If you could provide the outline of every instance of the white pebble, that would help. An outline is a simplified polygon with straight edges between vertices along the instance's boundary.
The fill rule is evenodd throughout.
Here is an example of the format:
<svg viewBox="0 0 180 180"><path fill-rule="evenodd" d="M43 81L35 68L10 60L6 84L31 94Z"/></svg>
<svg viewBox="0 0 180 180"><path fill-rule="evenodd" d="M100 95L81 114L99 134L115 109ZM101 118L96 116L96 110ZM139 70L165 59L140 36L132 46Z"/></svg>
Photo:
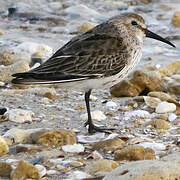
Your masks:
<svg viewBox="0 0 180 180"><path fill-rule="evenodd" d="M36 164L35 167L37 168L39 172L40 178L44 176L46 173L47 172L45 167L39 164Z"/></svg>
<svg viewBox="0 0 180 180"><path fill-rule="evenodd" d="M113 109L117 107L117 104L116 103L112 101L108 101L106 104L106 105L110 110L112 108Z"/></svg>
<svg viewBox="0 0 180 180"><path fill-rule="evenodd" d="M58 173L58 171L54 170L47 170L46 174L49 175L59 174Z"/></svg>
<svg viewBox="0 0 180 180"><path fill-rule="evenodd" d="M150 117L150 113L148 111L142 110L134 110L136 111L129 112L125 112L125 120L128 120L132 118L133 117L137 117L146 118Z"/></svg>
<svg viewBox="0 0 180 180"><path fill-rule="evenodd" d="M106 118L106 117L102 111L96 110L97 111L92 111L91 113L92 119L97 120L99 121L107 119ZM84 121L88 119L87 113L83 114L79 117L83 120L84 120Z"/></svg>
<svg viewBox="0 0 180 180"><path fill-rule="evenodd" d="M177 115L173 113L171 113L168 117L168 119L170 122L175 120L177 117Z"/></svg>
<svg viewBox="0 0 180 180"><path fill-rule="evenodd" d="M23 123L27 121L28 121L32 122L32 117L34 117L34 113L32 111L20 109L10 109L12 110L8 110L5 114L7 117L8 115L8 120L11 121L19 123Z"/></svg>
<svg viewBox="0 0 180 180"><path fill-rule="evenodd" d="M143 142L145 143L140 143L139 145L144 147L145 148L150 148L154 150L155 151L162 151L166 149L166 146L164 144L160 143L148 142Z"/></svg>
<svg viewBox="0 0 180 180"><path fill-rule="evenodd" d="M160 102L156 108L155 112L158 113L167 113L174 112L176 109L176 105L173 103L169 103L165 101L161 102Z"/></svg>
<svg viewBox="0 0 180 180"><path fill-rule="evenodd" d="M92 177L88 174L84 172L80 171L74 171L72 174L72 179L75 180L79 180L87 178L91 178Z"/></svg>
<svg viewBox="0 0 180 180"><path fill-rule="evenodd" d="M77 138L79 143L92 143L97 142L105 138L105 133L97 133L93 135L83 136L85 135L78 135Z"/></svg>
<svg viewBox="0 0 180 180"><path fill-rule="evenodd" d="M72 153L77 153L84 152L85 149L83 145L79 144L75 144L73 145L66 145L62 146L62 150L65 152Z"/></svg>

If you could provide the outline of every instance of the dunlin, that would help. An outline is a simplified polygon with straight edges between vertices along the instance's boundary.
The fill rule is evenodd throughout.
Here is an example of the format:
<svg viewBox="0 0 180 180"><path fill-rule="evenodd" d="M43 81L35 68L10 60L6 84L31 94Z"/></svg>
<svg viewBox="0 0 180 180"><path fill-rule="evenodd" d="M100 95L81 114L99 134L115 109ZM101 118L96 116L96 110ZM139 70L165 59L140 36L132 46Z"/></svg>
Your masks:
<svg viewBox="0 0 180 180"><path fill-rule="evenodd" d="M87 132L92 133L98 131L102 131L109 128L104 128L95 126L92 121L91 116L89 101L91 90L94 89L110 87L119 82L137 65L140 60L142 53L143 39L146 37L152 38L168 44L173 47L175 47L172 43L147 29L144 19L139 15L132 13L126 13L115 17L114 17L83 34L77 36L71 40L61 48L51 57L44 63L38 67L28 72L13 74L14 78L11 83L28 85L31 84L58 84L60 88L65 88L79 90L83 90L85 93L85 99L88 116L88 120L85 124L89 126Z"/></svg>

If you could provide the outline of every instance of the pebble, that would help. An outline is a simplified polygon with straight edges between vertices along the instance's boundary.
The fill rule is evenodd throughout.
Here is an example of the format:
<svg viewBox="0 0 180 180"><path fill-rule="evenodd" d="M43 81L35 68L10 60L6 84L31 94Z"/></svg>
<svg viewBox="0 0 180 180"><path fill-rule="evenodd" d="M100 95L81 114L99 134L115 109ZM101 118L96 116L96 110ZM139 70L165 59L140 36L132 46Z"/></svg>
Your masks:
<svg viewBox="0 0 180 180"><path fill-rule="evenodd" d="M166 147L165 145L161 143L149 142L142 142L144 143L140 143L139 145L144 147L145 148L150 148L154 150L155 151L163 151L167 148Z"/></svg>
<svg viewBox="0 0 180 180"><path fill-rule="evenodd" d="M46 175L47 171L45 167L43 165L37 164L34 166L38 169L39 175L40 179L41 178Z"/></svg>
<svg viewBox="0 0 180 180"><path fill-rule="evenodd" d="M165 67L159 69L160 74L163 76L170 76L174 74L178 74L178 72L180 68L180 61L176 61L174 62L169 64Z"/></svg>
<svg viewBox="0 0 180 180"><path fill-rule="evenodd" d="M104 180L111 180L109 179L118 180L150 180L155 179L153 180L158 180L162 179L163 180L167 180L171 179L174 180L179 178L180 176L180 168L179 164L174 162L175 161L169 161L149 160L145 160L143 161L136 161L123 164L122 165L118 167L110 173L106 175L103 179Z"/></svg>
<svg viewBox="0 0 180 180"><path fill-rule="evenodd" d="M172 97L168 94L163 92L159 92L153 91L155 92L149 92L148 95L149 96L151 97L158 98L162 101L166 101L172 99Z"/></svg>
<svg viewBox="0 0 180 180"><path fill-rule="evenodd" d="M2 156L8 153L9 152L9 148L6 141L5 140L1 135L0 138L0 156Z"/></svg>
<svg viewBox="0 0 180 180"><path fill-rule="evenodd" d="M171 113L175 111L176 111L176 105L172 103L169 103L165 101L161 102L160 102L156 108L155 112L158 113Z"/></svg>
<svg viewBox="0 0 180 180"><path fill-rule="evenodd" d="M144 148L143 146L139 145L135 145L133 146L129 146L125 148L124 148L121 150L115 151L114 158L115 161L120 161L125 160L130 161L145 160L145 159L148 160L152 160L156 159L156 156L154 150L150 148Z"/></svg>
<svg viewBox="0 0 180 180"><path fill-rule="evenodd" d="M150 117L150 113L148 111L142 110L135 110L131 112L125 112L125 113L124 117L125 115L124 119L127 120L132 118L133 117L147 118Z"/></svg>
<svg viewBox="0 0 180 180"><path fill-rule="evenodd" d="M14 122L19 123L32 122L32 118L34 117L34 113L32 111L20 109L11 109L9 110L4 114L8 116L8 120Z"/></svg>
<svg viewBox="0 0 180 180"><path fill-rule="evenodd" d="M175 12L173 16L172 23L175 27L180 27L180 12Z"/></svg>
<svg viewBox="0 0 180 180"><path fill-rule="evenodd" d="M135 71L132 78L129 80L126 79L115 85L110 89L111 95L117 97L132 97L140 95L144 90L148 89L148 91L161 91L162 87L162 82L161 78L160 73L156 71L148 72L139 71Z"/></svg>
<svg viewBox="0 0 180 180"><path fill-rule="evenodd" d="M36 133L37 135L37 132L42 131L42 128L30 129L25 129L27 130L17 128L13 128L9 130L3 135L3 137L9 145L12 145L14 143L18 143L16 144L21 143L32 143L31 136L30 138L31 134ZM47 132L47 129L43 129L44 131L46 130Z"/></svg>
<svg viewBox="0 0 180 180"><path fill-rule="evenodd" d="M151 97L145 96L144 95L144 99L146 104L147 105L152 108L156 108L159 102L160 104L161 100L158 98Z"/></svg>
<svg viewBox="0 0 180 180"><path fill-rule="evenodd" d="M23 178L25 179L30 178L35 179L39 179L40 177L39 170L33 165L28 163L28 162L21 160L20 162L19 160L18 166L12 171L10 177L11 175L11 179L23 179Z"/></svg>
<svg viewBox="0 0 180 180"><path fill-rule="evenodd" d="M178 116L174 113L170 113L172 114L169 114L168 119L170 122L174 121L177 117Z"/></svg>
<svg viewBox="0 0 180 180"><path fill-rule="evenodd" d="M147 124L153 126L154 128L167 130L168 129L170 128L170 124L166 121L162 119L154 119L156 120L152 120Z"/></svg>
<svg viewBox="0 0 180 180"><path fill-rule="evenodd" d="M84 165L85 164L79 161L71 161L70 164L71 166L76 167L80 167Z"/></svg>
<svg viewBox="0 0 180 180"><path fill-rule="evenodd" d="M0 162L0 177L5 177L9 178L12 170L13 170L13 169L10 163L4 162Z"/></svg>
<svg viewBox="0 0 180 180"><path fill-rule="evenodd" d="M79 135L77 136L79 144L80 143L92 143L97 142L105 138L105 133L95 133L97 134L87 136L81 135Z"/></svg>
<svg viewBox="0 0 180 180"><path fill-rule="evenodd" d="M106 107L110 109L114 109L118 106L117 105L116 103L112 101L108 101L106 104Z"/></svg>
<svg viewBox="0 0 180 180"><path fill-rule="evenodd" d="M11 48L2 48L0 51L0 62L1 64L6 66L9 65L16 63L14 62L24 61L28 63L29 64L31 60L31 58L30 54L26 52L22 52L16 51Z"/></svg>
<svg viewBox="0 0 180 180"><path fill-rule="evenodd" d="M99 152L95 150L95 151L92 152L87 158L87 159L91 159L98 160L103 159L103 157Z"/></svg>
<svg viewBox="0 0 180 180"><path fill-rule="evenodd" d="M88 173L93 174L97 173L98 172L111 172L113 169L117 168L119 164L116 162L112 160L108 160L104 159L103 160L99 160L92 163L87 167Z"/></svg>
<svg viewBox="0 0 180 180"><path fill-rule="evenodd" d="M92 119L94 120L101 121L106 119L107 118L103 112L99 110L95 110L97 111L92 111L91 114ZM86 120L88 119L87 113L83 114L80 116L81 119L85 121Z"/></svg>
<svg viewBox="0 0 180 180"><path fill-rule="evenodd" d="M10 82L11 81L13 77L10 75L17 73L29 71L30 67L29 69L29 63L25 61L19 61L11 65L5 66L1 65L0 68L0 81L6 82Z"/></svg>
<svg viewBox="0 0 180 180"><path fill-rule="evenodd" d="M80 180L88 178L91 178L92 176L84 172L80 171L76 170L78 171L73 171L72 174L72 178L70 179L75 180Z"/></svg>
<svg viewBox="0 0 180 180"><path fill-rule="evenodd" d="M53 51L51 47L48 46L43 44L39 44L34 42L24 42L15 47L14 48L15 51L25 52L30 54L32 56L46 59L47 58L51 56Z"/></svg>
<svg viewBox="0 0 180 180"><path fill-rule="evenodd" d="M85 148L83 145L79 144L75 144L73 145L66 145L62 146L62 150L65 152L70 153L77 153L84 152Z"/></svg>
<svg viewBox="0 0 180 180"><path fill-rule="evenodd" d="M50 146L55 146L57 148L61 148L61 146L71 144L75 144L76 142L76 136L74 132L70 130L49 130L51 131L40 132L34 133L32 136L33 141L39 144L42 144Z"/></svg>
<svg viewBox="0 0 180 180"><path fill-rule="evenodd" d="M59 172L55 170L47 170L46 174L48 175L52 175L59 174Z"/></svg>
<svg viewBox="0 0 180 180"><path fill-rule="evenodd" d="M86 32L91 29L95 27L95 25L89 22L87 22L83 23L80 27L79 25L78 30L82 33Z"/></svg>
<svg viewBox="0 0 180 180"><path fill-rule="evenodd" d="M116 137L115 138L102 141L97 142L92 144L92 149L95 150L102 150L107 152L108 151L114 151L118 149L122 149L123 148L125 144L124 141L123 142L120 138Z"/></svg>

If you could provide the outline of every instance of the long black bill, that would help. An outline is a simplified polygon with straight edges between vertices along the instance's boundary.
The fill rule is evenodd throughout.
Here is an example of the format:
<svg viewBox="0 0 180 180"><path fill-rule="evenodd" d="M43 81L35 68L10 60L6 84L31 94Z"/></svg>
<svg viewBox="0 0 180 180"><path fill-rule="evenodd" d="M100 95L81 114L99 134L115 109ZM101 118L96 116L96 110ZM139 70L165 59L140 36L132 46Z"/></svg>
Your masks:
<svg viewBox="0 0 180 180"><path fill-rule="evenodd" d="M158 40L170 45L171 46L175 48L176 46L167 40L156 34L146 29L145 30L146 37L147 37Z"/></svg>

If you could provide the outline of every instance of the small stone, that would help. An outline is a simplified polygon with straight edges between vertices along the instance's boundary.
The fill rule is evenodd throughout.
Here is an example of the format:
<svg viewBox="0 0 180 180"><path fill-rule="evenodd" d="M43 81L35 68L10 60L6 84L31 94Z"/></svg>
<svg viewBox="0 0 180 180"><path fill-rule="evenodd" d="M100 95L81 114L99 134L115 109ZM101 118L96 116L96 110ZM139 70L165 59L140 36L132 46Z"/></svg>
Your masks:
<svg viewBox="0 0 180 180"><path fill-rule="evenodd" d="M44 133L44 131L48 131L48 129L36 128L38 129L25 129L27 130L17 128L13 128L9 130L3 135L3 137L9 145L12 145L14 143L18 143L16 144L23 143L32 143L31 136L30 138L31 134L37 134L37 132L41 131L42 133L42 129Z"/></svg>
<svg viewBox="0 0 180 180"><path fill-rule="evenodd" d="M58 174L59 172L55 170L47 170L46 174L51 176L52 175Z"/></svg>
<svg viewBox="0 0 180 180"><path fill-rule="evenodd" d="M173 99L172 98L169 94L162 92L157 92L153 91L155 92L150 92L149 91L148 96L158 98L162 101L168 101L169 99Z"/></svg>
<svg viewBox="0 0 180 180"><path fill-rule="evenodd" d="M79 25L78 30L82 33L86 32L95 27L95 25L89 22L87 22L83 23L80 27Z"/></svg>
<svg viewBox="0 0 180 180"><path fill-rule="evenodd" d="M97 133L93 135L83 136L85 135L79 135L77 136L79 144L80 143L87 143L85 144L90 143L92 143L97 142L105 138L105 133Z"/></svg>
<svg viewBox="0 0 180 180"><path fill-rule="evenodd" d="M92 152L87 158L87 159L91 159L98 160L103 159L103 157L99 152L95 150L95 151Z"/></svg>
<svg viewBox="0 0 180 180"><path fill-rule="evenodd" d="M43 165L37 164L34 166L38 169L39 175L40 179L41 178L46 175L46 171L47 172L45 167Z"/></svg>
<svg viewBox="0 0 180 180"><path fill-rule="evenodd" d="M34 141L36 141L36 143L41 144L45 144L49 146L54 146L58 148L61 148L61 146L71 144L75 144L76 142L76 137L74 132L69 130L50 130L52 131L45 132L41 134L40 132L39 137L37 133L36 138L38 139ZM34 135L35 137L35 134Z"/></svg>
<svg viewBox="0 0 180 180"><path fill-rule="evenodd" d="M154 150L150 148L145 148L142 146L137 145L135 146L129 146L121 150L115 151L114 158L115 161L119 161L126 160L130 161L145 160L152 160L156 159L156 156Z"/></svg>
<svg viewBox="0 0 180 180"><path fill-rule="evenodd" d="M9 151L9 149L7 143L4 138L0 136L0 156L2 156L8 153Z"/></svg>
<svg viewBox="0 0 180 180"><path fill-rule="evenodd" d="M150 125L154 127L154 128L167 130L168 129L170 128L170 124L166 121L161 119L155 119L157 120L153 120L148 123L148 125Z"/></svg>
<svg viewBox="0 0 180 180"><path fill-rule="evenodd" d="M118 167L119 164L116 162L112 160L107 160L103 159L105 160L99 160L91 164L87 167L88 171L88 173L93 174L97 173L98 172L110 172L114 169Z"/></svg>
<svg viewBox="0 0 180 180"><path fill-rule="evenodd" d="M31 57L29 53L23 52L19 52L15 51L12 49L6 48L2 48L0 51L0 62L1 64L6 66L9 65L13 64L20 61L24 61L28 63L29 64L31 60Z"/></svg>
<svg viewBox="0 0 180 180"><path fill-rule="evenodd" d="M84 172L80 171L75 171L73 172L72 173L72 179L75 180L80 180L88 178L92 178L90 177L92 176Z"/></svg>
<svg viewBox="0 0 180 180"><path fill-rule="evenodd" d="M28 163L28 162L22 160L20 161L19 162L17 168L11 172L11 178L14 179L29 178L35 179L39 179L40 177L40 175L38 169L33 165Z"/></svg>
<svg viewBox="0 0 180 180"><path fill-rule="evenodd" d="M177 117L177 115L173 113L171 113L170 115L169 113L168 119L170 122L174 121Z"/></svg>
<svg viewBox="0 0 180 180"><path fill-rule="evenodd" d="M62 150L65 152L70 153L77 153L84 152L85 149L83 145L79 144L75 144L73 145L66 145L62 146Z"/></svg>
<svg viewBox="0 0 180 180"><path fill-rule="evenodd" d="M10 174L13 168L12 167L10 163L2 162L0 162L0 177L8 177L9 179L10 175Z"/></svg>
<svg viewBox="0 0 180 180"><path fill-rule="evenodd" d="M0 35L2 35L6 32L4 30L0 29Z"/></svg>
<svg viewBox="0 0 180 180"><path fill-rule="evenodd" d="M29 153L42 151L42 147L36 145L26 144L20 144L10 147L9 152L9 154L16 154L22 152L29 152Z"/></svg>
<svg viewBox="0 0 180 180"><path fill-rule="evenodd" d="M148 4L152 1L148 0L141 0L141 2L145 4Z"/></svg>
<svg viewBox="0 0 180 180"><path fill-rule="evenodd" d="M32 122L32 117L34 117L34 113L32 111L20 109L10 109L12 110L8 110L5 115L9 116L8 117L8 120L13 122L20 123L28 122Z"/></svg>
<svg viewBox="0 0 180 180"><path fill-rule="evenodd" d="M41 103L45 105L46 105L50 104L50 100L47 98L45 97L41 99Z"/></svg>
<svg viewBox="0 0 180 180"><path fill-rule="evenodd" d="M10 82L11 81L13 77L11 75L16 73L25 72L29 71L30 67L29 69L29 63L25 61L19 61L11 65L7 66L5 66L1 65L0 68L0 81L6 82Z"/></svg>
<svg viewBox="0 0 180 180"><path fill-rule="evenodd" d="M172 23L175 27L180 27L180 12L175 12L173 16Z"/></svg>
<svg viewBox="0 0 180 180"><path fill-rule="evenodd" d="M118 106L117 105L116 103L112 101L108 101L106 104L106 107L110 109L114 109Z"/></svg>
<svg viewBox="0 0 180 180"><path fill-rule="evenodd" d="M180 61L175 61L177 62L174 62L165 67L159 69L160 74L163 76L170 76L174 74L177 74L179 72L180 68Z"/></svg>
<svg viewBox="0 0 180 180"><path fill-rule="evenodd" d="M173 93L174 94L179 95L180 93L180 82L174 82L176 83L169 84L168 87L169 92Z"/></svg>
<svg viewBox="0 0 180 180"><path fill-rule="evenodd" d="M160 104L161 100L158 98L151 97L145 96L144 95L144 99L146 104L147 105L152 108L156 108L159 102Z"/></svg>
<svg viewBox="0 0 180 180"><path fill-rule="evenodd" d="M167 148L166 147L165 145L161 143L149 142L142 142L144 143L140 143L139 145L144 147L145 148L153 149L155 151L163 151Z"/></svg>
<svg viewBox="0 0 180 180"><path fill-rule="evenodd" d="M102 121L100 120L105 120L107 118L102 111L96 110L97 111L92 111L91 114L92 119L95 120ZM86 120L88 119L87 113L83 114L80 116L81 119L85 121Z"/></svg>
<svg viewBox="0 0 180 180"><path fill-rule="evenodd" d="M160 103L159 103L157 107L156 108L155 112L158 113L171 113L175 111L176 111L176 105L172 103L169 103L165 101L164 101Z"/></svg>
<svg viewBox="0 0 180 180"><path fill-rule="evenodd" d="M92 144L92 149L95 150L99 150L101 149L107 152L108 151L114 151L120 149L122 149L123 148L125 144L124 141L123 142L120 138L116 137L115 138L102 141L97 142Z"/></svg>
<svg viewBox="0 0 180 180"><path fill-rule="evenodd" d="M71 166L76 167L80 167L84 165L82 162L78 161L71 161L70 164Z"/></svg>
<svg viewBox="0 0 180 180"><path fill-rule="evenodd" d="M123 164L104 177L103 180L148 180L178 180L180 177L180 168L179 163L175 163L174 161L168 161L150 160L146 160L142 161L136 161Z"/></svg>
<svg viewBox="0 0 180 180"><path fill-rule="evenodd" d="M117 84L112 87L111 86L110 92L112 96L117 97L131 97L138 96L140 94L140 90L137 88L135 88L134 84L128 80L125 80L121 81L121 82Z"/></svg>
<svg viewBox="0 0 180 180"><path fill-rule="evenodd" d="M132 78L129 80L124 80L117 84L112 87L110 91L112 96L119 97L124 97L122 96L128 97L132 97L137 96L144 92L145 93L147 93L151 91L161 91L162 87L162 81L159 72L154 71L150 72L135 71Z"/></svg>
<svg viewBox="0 0 180 180"><path fill-rule="evenodd" d="M32 56L40 58L46 58L50 57L50 54L51 56L53 51L52 48L48 46L43 44L39 44L34 42L24 42L20 44L14 48L17 51L29 53Z"/></svg>

